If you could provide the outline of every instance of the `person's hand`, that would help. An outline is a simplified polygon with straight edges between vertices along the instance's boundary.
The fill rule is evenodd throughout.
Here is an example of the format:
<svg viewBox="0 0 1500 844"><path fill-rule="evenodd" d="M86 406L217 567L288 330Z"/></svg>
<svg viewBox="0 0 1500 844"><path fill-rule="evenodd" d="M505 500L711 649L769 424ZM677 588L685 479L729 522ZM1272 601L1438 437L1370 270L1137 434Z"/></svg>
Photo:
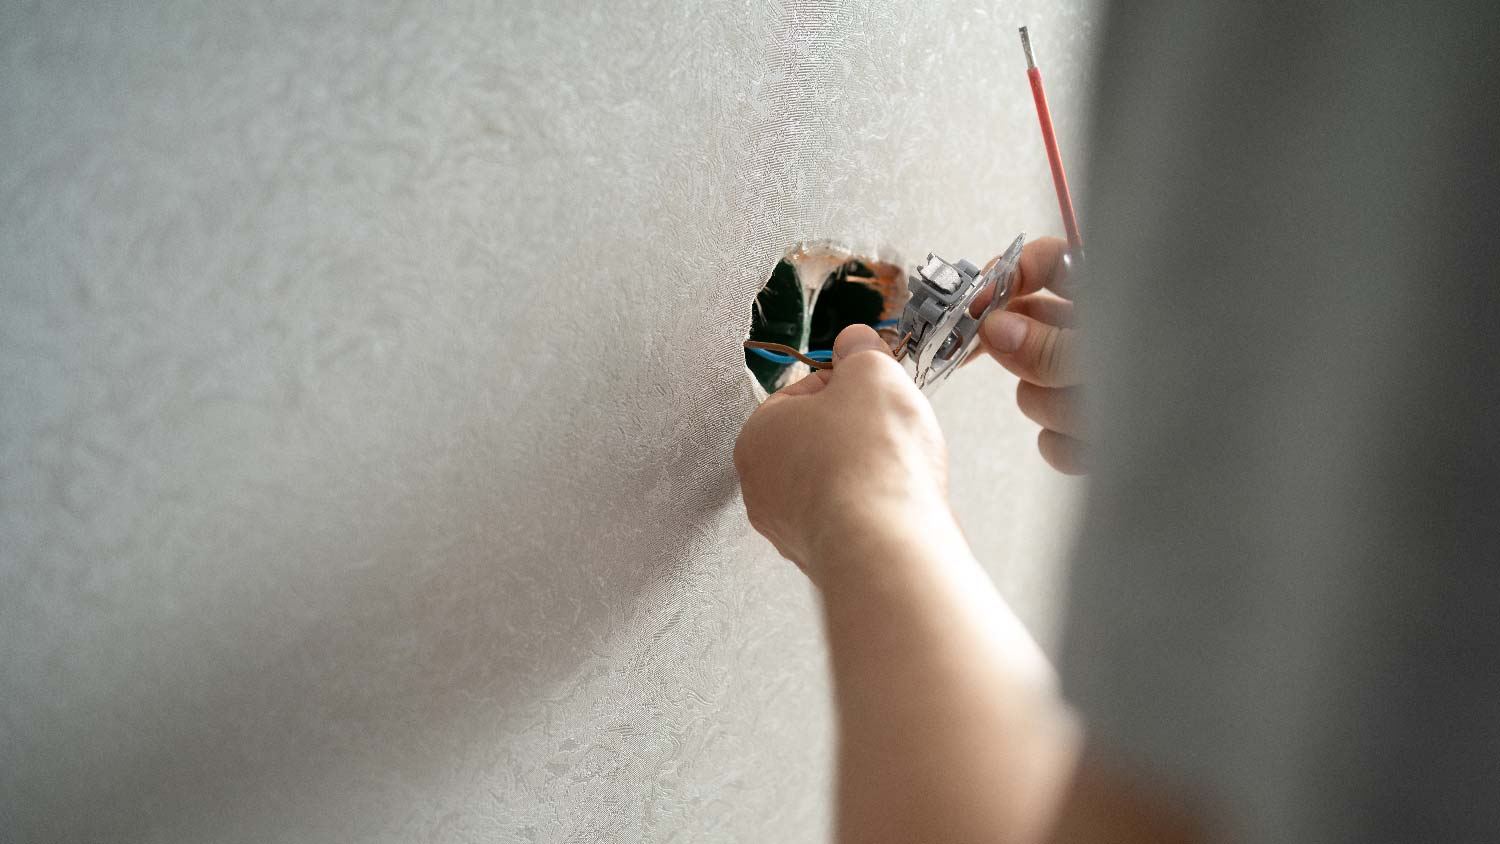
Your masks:
<svg viewBox="0 0 1500 844"><path fill-rule="evenodd" d="M866 325L852 325L835 339L832 370L819 370L771 395L746 421L733 452L750 523L821 586L830 573L820 569L820 562L839 555L822 553L830 544L917 523L926 513L952 520L947 508L946 449L932 409L903 367L895 361L885 340Z"/></svg>
<svg viewBox="0 0 1500 844"><path fill-rule="evenodd" d="M981 326L980 336L985 350L1018 378L1017 405L1025 416L1042 426L1037 445L1044 459L1057 470L1069 474L1083 474L1086 464L1086 427L1082 408L1079 366L1079 337L1075 327L1074 307L1066 287L1065 240L1053 237L1034 240L1024 246L1015 282L1016 288L1005 309L992 313ZM970 310L975 316L988 304L990 293L984 293Z"/></svg>

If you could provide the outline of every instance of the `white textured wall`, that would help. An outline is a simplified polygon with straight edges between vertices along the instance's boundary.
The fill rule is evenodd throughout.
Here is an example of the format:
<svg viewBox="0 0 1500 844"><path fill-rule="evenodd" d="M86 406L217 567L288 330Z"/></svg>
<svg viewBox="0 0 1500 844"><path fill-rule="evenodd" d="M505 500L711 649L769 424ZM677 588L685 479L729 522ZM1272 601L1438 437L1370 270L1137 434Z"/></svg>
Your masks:
<svg viewBox="0 0 1500 844"><path fill-rule="evenodd" d="M1070 161L1082 161L1080 78L1093 24L1086 3L688 3L0 3L0 838L12 841L818 841L826 831L831 739L823 650L807 585L744 525L728 453L753 400L739 345L757 287L788 243L827 236L982 260L1016 233L1059 228L1013 27L1034 26ZM1067 490L1034 456L1031 427L1011 407L1011 380L988 362L957 376L936 403L954 449L956 504L982 558L1045 635Z"/></svg>

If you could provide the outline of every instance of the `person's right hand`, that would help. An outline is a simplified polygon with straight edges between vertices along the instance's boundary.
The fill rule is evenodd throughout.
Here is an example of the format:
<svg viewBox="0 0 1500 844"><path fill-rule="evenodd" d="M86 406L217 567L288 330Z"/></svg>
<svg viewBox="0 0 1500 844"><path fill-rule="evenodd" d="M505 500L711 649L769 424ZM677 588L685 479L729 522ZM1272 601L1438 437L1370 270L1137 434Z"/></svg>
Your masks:
<svg viewBox="0 0 1500 844"><path fill-rule="evenodd" d="M885 340L867 325L850 325L839 334L833 346L834 368L815 372L769 396L744 424L733 453L750 525L769 539L783 556L797 563L822 588L830 583L829 560L843 556L829 550L875 536L898 540L927 531L936 536L941 525L953 523L947 504L947 451L930 404L893 356Z"/></svg>
<svg viewBox="0 0 1500 844"><path fill-rule="evenodd" d="M1013 295L1006 308L992 313L981 326L980 337L987 352L1020 379L1017 389L1017 405L1023 414L1043 427L1038 439L1039 452L1050 465L1066 474L1083 474L1086 466L1086 430L1082 402L1079 338L1075 325L1074 306L1067 292L1066 240L1048 236L1027 243L1022 252ZM977 315L988 303L990 293L982 294L970 310Z"/></svg>

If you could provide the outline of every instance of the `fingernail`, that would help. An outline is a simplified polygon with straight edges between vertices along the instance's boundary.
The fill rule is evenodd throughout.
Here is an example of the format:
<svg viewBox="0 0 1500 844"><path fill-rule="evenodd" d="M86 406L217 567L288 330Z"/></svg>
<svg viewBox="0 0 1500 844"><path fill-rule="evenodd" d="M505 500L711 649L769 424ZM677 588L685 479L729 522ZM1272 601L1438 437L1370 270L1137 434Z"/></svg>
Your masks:
<svg viewBox="0 0 1500 844"><path fill-rule="evenodd" d="M985 319L981 329L990 348L999 353L1009 353L1017 351L1023 344L1028 328L1026 319L1019 314L998 310Z"/></svg>

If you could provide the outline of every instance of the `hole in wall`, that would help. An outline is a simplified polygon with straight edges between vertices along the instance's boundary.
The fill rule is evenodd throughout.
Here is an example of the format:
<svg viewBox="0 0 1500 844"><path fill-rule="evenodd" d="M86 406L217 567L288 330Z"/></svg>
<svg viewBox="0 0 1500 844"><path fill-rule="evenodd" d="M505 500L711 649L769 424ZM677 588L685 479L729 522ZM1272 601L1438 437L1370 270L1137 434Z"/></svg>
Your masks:
<svg viewBox="0 0 1500 844"><path fill-rule="evenodd" d="M775 270L755 300L748 339L782 344L801 349L806 349L807 297L795 267L790 261L783 259L777 263ZM773 392L783 385L792 369L791 365L746 348L745 355L747 367L767 392Z"/></svg>
<svg viewBox="0 0 1500 844"><path fill-rule="evenodd" d="M793 245L779 260L753 304L748 339L783 344L811 354L831 350L833 340L842 329L856 322L876 326L898 319L908 295L899 260L889 254L863 254L835 241L812 241ZM768 394L805 375L808 368L790 357L745 350L747 368Z"/></svg>

